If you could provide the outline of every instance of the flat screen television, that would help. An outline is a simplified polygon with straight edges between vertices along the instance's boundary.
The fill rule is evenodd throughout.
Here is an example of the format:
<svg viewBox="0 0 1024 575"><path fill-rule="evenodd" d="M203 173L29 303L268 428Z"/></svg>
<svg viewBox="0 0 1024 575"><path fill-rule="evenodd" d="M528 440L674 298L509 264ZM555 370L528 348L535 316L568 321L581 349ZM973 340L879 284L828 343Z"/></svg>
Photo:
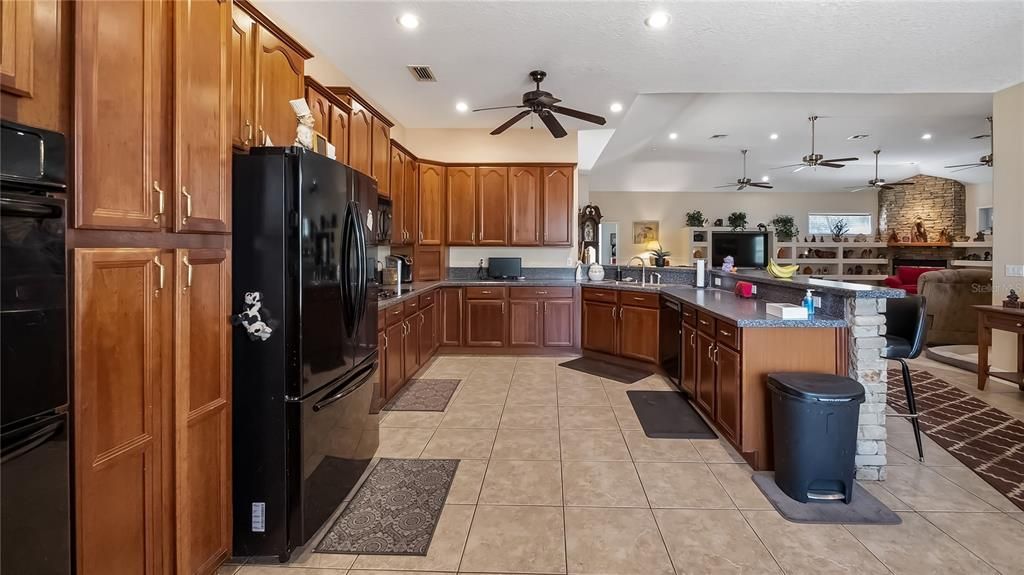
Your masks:
<svg viewBox="0 0 1024 575"><path fill-rule="evenodd" d="M711 236L711 265L716 268L721 267L725 256L734 256L734 266L744 268L763 268L767 267L769 245L767 232L714 232Z"/></svg>

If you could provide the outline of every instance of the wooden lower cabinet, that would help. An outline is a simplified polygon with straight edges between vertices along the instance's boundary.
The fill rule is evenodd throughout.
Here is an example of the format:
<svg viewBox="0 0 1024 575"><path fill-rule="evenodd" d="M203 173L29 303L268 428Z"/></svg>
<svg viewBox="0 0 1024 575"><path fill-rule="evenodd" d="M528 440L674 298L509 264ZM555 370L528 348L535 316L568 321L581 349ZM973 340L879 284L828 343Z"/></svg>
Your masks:
<svg viewBox="0 0 1024 575"><path fill-rule="evenodd" d="M74 382L76 541L78 573L213 573L230 552L231 528L230 256L228 250L165 250L145 248L74 249Z"/></svg>
<svg viewBox="0 0 1024 575"><path fill-rule="evenodd" d="M541 333L542 319L540 315L541 302L537 300L514 300L509 302L509 346L514 347L535 347L541 345Z"/></svg>
<svg viewBox="0 0 1024 575"><path fill-rule="evenodd" d="M716 375L717 401L715 407L715 420L723 434L734 444L738 442L741 424L741 362L740 353L718 343L714 354L716 369Z"/></svg>
<svg viewBox="0 0 1024 575"><path fill-rule="evenodd" d="M404 344L404 322L400 322L387 328L385 332L386 349L384 354L385 370L385 391L387 399L393 398L402 385L405 379L404 362L405 353Z"/></svg>
<svg viewBox="0 0 1024 575"><path fill-rule="evenodd" d="M439 346L462 346L463 316L463 303L464 293L462 288L454 287L440 289L440 313L439 324L440 328L439 335Z"/></svg>
<svg viewBox="0 0 1024 575"><path fill-rule="evenodd" d="M715 343L713 338L701 332L696 334L696 389L694 398L697 404L707 413L713 415L715 407L715 366L713 360L713 352Z"/></svg>
<svg viewBox="0 0 1024 575"><path fill-rule="evenodd" d="M659 310L648 308L623 305L619 307L619 355L628 358L657 364L659 357Z"/></svg>
<svg viewBox="0 0 1024 575"><path fill-rule="evenodd" d="M561 300L551 300L542 302L541 318L543 323L541 345L545 347L574 347L575 333L575 302L571 298Z"/></svg>
<svg viewBox="0 0 1024 575"><path fill-rule="evenodd" d="M421 313L417 313L409 316L403 322L405 330L403 334L403 355L404 367L403 371L405 380L410 379L420 369L420 352L421 323L422 317Z"/></svg>
<svg viewBox="0 0 1024 575"><path fill-rule="evenodd" d="M417 300L411 300L404 305L397 305L387 309L387 313L398 309L400 316L403 308L411 310L400 319L392 317L390 326L385 326L389 314L382 311L379 315L386 319L378 325L378 344L380 352L380 364L381 390L376 405L382 405L395 396L401 389L429 360L437 350L439 332L437 318L438 305L432 303L441 291L422 293ZM412 303L419 301L425 304L429 297L431 302L414 313Z"/></svg>
<svg viewBox="0 0 1024 575"><path fill-rule="evenodd" d="M504 347L506 343L508 322L507 315L507 303L503 300L467 300L465 304L465 345L472 347Z"/></svg>
<svg viewBox="0 0 1024 575"><path fill-rule="evenodd" d="M435 306L431 305L422 309L419 315L419 347L418 352L419 354L421 367L433 354L437 346L436 327Z"/></svg>
<svg viewBox="0 0 1024 575"><path fill-rule="evenodd" d="M583 324L582 343L583 349L609 354L618 354L618 321L616 304L583 300L582 307L582 320Z"/></svg>
<svg viewBox="0 0 1024 575"><path fill-rule="evenodd" d="M697 353L696 330L689 325L684 325L682 329L681 370L682 371L680 380L682 389L692 396L696 393L696 365Z"/></svg>

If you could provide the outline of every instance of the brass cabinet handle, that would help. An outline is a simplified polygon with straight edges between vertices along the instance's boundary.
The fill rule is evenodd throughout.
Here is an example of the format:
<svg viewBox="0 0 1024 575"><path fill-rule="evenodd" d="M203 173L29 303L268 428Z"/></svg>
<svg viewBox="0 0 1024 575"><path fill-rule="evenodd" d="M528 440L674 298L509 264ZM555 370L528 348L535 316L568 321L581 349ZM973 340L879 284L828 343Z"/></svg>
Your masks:
<svg viewBox="0 0 1024 575"><path fill-rule="evenodd" d="M646 298L639 297L635 297L634 295L633 299L636 301L644 301L645 299Z"/></svg>
<svg viewBox="0 0 1024 575"><path fill-rule="evenodd" d="M537 291L536 294L539 295L545 295L549 293L546 291Z"/></svg>
<svg viewBox="0 0 1024 575"><path fill-rule="evenodd" d="M153 221L158 224L160 217L165 213L165 192L159 185L158 181L154 180L153 185L154 190L158 195L157 211L153 214Z"/></svg>
<svg viewBox="0 0 1024 575"><path fill-rule="evenodd" d="M690 340L690 345L693 346L695 345L695 334L693 333L691 333Z"/></svg>
<svg viewBox="0 0 1024 575"><path fill-rule="evenodd" d="M481 293L484 294L490 294L493 293L489 290L482 290Z"/></svg>
<svg viewBox="0 0 1024 575"><path fill-rule="evenodd" d="M423 241L424 236L422 231L420 231L419 234L419 240L421 244Z"/></svg>
<svg viewBox="0 0 1024 575"><path fill-rule="evenodd" d="M160 261L160 256L154 256L153 260L158 269L158 286L154 292L154 297L158 296L160 291L163 290L165 283L165 267Z"/></svg>
<svg viewBox="0 0 1024 575"><path fill-rule="evenodd" d="M616 317L616 308L613 306L611 309L611 313L614 320Z"/></svg>
<svg viewBox="0 0 1024 575"><path fill-rule="evenodd" d="M185 215L182 219L182 225L186 225L188 218L192 217L192 196L187 191L187 187L182 185L181 192L185 199L186 205L185 211Z"/></svg>
<svg viewBox="0 0 1024 575"><path fill-rule="evenodd" d="M699 320L699 324L700 323L703 325L709 325L709 322L708 322L704 320Z"/></svg>
<svg viewBox="0 0 1024 575"><path fill-rule="evenodd" d="M505 304L503 300L501 303L501 313L504 314L505 312Z"/></svg>
<svg viewBox="0 0 1024 575"><path fill-rule="evenodd" d="M472 233L471 231L471 241L475 242L476 240L476 235L474 230Z"/></svg>
<svg viewBox="0 0 1024 575"><path fill-rule="evenodd" d="M421 327L422 327L425 321L424 317L421 314L420 319L420 323Z"/></svg>
<svg viewBox="0 0 1024 575"><path fill-rule="evenodd" d="M260 133L260 145L265 145L266 143L266 133L263 127L259 125L258 130L259 135Z"/></svg>
<svg viewBox="0 0 1024 575"><path fill-rule="evenodd" d="M709 346L707 349L707 352L708 358L713 360L712 356L712 352L713 346Z"/></svg>
<svg viewBox="0 0 1024 575"><path fill-rule="evenodd" d="M384 344L383 348L386 350L387 348L388 350L389 342L388 338L386 334L387 333L383 334L384 340Z"/></svg>
<svg viewBox="0 0 1024 575"><path fill-rule="evenodd" d="M188 256L186 254L182 259L183 263L186 267L186 283L183 291L188 289L192 287L193 271L193 267L189 260Z"/></svg>
<svg viewBox="0 0 1024 575"><path fill-rule="evenodd" d="M726 337L731 337L733 334L730 332L724 330L720 330L720 334Z"/></svg>
<svg viewBox="0 0 1024 575"><path fill-rule="evenodd" d="M247 132L244 137L244 141L246 145L250 144L252 140L253 130L253 126L251 120L245 120L245 127L247 128Z"/></svg>
<svg viewBox="0 0 1024 575"><path fill-rule="evenodd" d="M719 346L716 345L714 349L714 355L713 362L717 365L719 362L718 358L719 350Z"/></svg>

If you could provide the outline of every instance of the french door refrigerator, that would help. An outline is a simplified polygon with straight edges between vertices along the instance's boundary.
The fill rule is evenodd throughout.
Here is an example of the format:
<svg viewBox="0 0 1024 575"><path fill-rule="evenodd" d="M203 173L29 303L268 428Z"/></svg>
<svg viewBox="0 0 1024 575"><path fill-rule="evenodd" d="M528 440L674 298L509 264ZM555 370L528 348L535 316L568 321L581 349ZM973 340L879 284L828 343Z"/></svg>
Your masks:
<svg viewBox="0 0 1024 575"><path fill-rule="evenodd" d="M233 426L234 554L240 556L276 556L284 562L295 548L306 543L344 499L366 469L377 445L377 432L370 411L378 374L377 325L377 286L374 276L377 193L376 180L326 157L297 147L253 148L250 154L233 156L233 324L233 373L234 389Z"/></svg>

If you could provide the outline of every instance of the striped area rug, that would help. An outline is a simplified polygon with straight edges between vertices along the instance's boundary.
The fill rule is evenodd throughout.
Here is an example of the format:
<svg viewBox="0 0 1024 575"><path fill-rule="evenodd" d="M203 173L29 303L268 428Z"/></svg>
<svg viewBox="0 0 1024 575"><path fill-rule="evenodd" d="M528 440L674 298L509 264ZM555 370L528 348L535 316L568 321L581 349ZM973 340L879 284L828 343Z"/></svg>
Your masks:
<svg viewBox="0 0 1024 575"><path fill-rule="evenodd" d="M926 371L912 369L911 373L922 431L1004 495L1024 511L1024 423ZM897 369L889 369L887 404L901 414L908 413L901 371Z"/></svg>

